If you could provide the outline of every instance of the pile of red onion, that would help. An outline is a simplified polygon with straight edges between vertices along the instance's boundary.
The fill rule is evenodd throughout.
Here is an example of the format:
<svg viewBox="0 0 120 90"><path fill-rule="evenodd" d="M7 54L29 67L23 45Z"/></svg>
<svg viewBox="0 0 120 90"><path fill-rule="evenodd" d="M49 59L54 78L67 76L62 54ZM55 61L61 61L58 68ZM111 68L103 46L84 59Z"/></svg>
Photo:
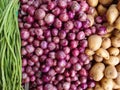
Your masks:
<svg viewBox="0 0 120 90"><path fill-rule="evenodd" d="M92 14L94 12L94 8L90 7L89 6L86 2L86 0L20 0L21 2L21 7L19 13L19 26L21 34L22 44L22 51L21 49L22 57L22 80L23 86L25 83L29 83L29 89L32 90L85 90L89 87L93 87L95 86L95 82L89 77L89 73L88 73L92 63L90 61L88 57L84 52L87 45L88 44L87 39L91 34L97 34L102 35L106 33L105 29L106 28L100 24L104 21L100 16L96 17L94 26L90 26L90 21L87 16L88 14Z"/></svg>

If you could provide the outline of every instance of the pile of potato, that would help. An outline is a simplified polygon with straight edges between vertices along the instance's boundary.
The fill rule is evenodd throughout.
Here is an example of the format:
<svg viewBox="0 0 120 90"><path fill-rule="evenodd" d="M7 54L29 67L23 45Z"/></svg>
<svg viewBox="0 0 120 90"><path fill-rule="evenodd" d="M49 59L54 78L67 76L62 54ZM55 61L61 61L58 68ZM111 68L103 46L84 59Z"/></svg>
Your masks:
<svg viewBox="0 0 120 90"><path fill-rule="evenodd" d="M120 0L87 0L90 6L95 7L96 9L95 11L95 15L99 15L103 16L106 15L106 22L104 24L107 28L107 34L102 37L98 35L91 35L88 39L88 47L85 52L89 57L91 61L92 59L95 63L94 62L93 66L90 71L90 76L96 81L96 85L95 88L90 88L87 90L120 90Z"/></svg>

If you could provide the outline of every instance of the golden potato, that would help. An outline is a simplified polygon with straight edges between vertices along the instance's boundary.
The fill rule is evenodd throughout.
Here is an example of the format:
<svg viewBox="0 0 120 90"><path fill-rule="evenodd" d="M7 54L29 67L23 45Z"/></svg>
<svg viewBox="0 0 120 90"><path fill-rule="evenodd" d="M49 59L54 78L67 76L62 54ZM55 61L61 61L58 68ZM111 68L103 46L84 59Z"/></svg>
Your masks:
<svg viewBox="0 0 120 90"><path fill-rule="evenodd" d="M102 48L107 49L110 47L111 47L111 42L110 38L103 38L102 44Z"/></svg>

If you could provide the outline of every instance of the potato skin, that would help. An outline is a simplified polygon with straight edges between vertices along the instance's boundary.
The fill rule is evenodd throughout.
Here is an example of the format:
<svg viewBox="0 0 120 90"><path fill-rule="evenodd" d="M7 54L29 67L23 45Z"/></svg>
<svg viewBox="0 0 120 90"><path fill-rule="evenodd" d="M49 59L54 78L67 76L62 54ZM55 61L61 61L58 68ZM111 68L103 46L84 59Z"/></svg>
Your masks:
<svg viewBox="0 0 120 90"><path fill-rule="evenodd" d="M115 47L119 48L120 46L120 38L116 37L112 37L111 40L112 46Z"/></svg>
<svg viewBox="0 0 120 90"><path fill-rule="evenodd" d="M120 15L115 22L115 28L119 30L120 30Z"/></svg>
<svg viewBox="0 0 120 90"><path fill-rule="evenodd" d="M93 7L96 7L98 4L98 0L87 0L88 4Z"/></svg>
<svg viewBox="0 0 120 90"><path fill-rule="evenodd" d="M113 24L119 15L119 11L117 10L116 5L111 5L107 11L106 16L107 20L111 26ZM106 1L108 0L103 0Z"/></svg>
<svg viewBox="0 0 120 90"><path fill-rule="evenodd" d="M103 38L102 44L102 48L107 49L110 47L111 47L111 42L110 38Z"/></svg>
<svg viewBox="0 0 120 90"><path fill-rule="evenodd" d="M104 73L106 78L111 79L115 79L116 78L118 74L116 68L114 66L110 65L106 67Z"/></svg>
<svg viewBox="0 0 120 90"><path fill-rule="evenodd" d="M103 77L104 76L103 72L105 68L105 65L102 63L97 63L91 68L90 72L90 76L96 81L100 81Z"/></svg>
<svg viewBox="0 0 120 90"><path fill-rule="evenodd" d="M115 56L117 56L119 53L119 49L118 48L110 47L108 50L109 54Z"/></svg>
<svg viewBox="0 0 120 90"><path fill-rule="evenodd" d="M102 42L102 40L101 36L97 35L91 35L88 39L88 45L89 49L93 50L94 51L98 50L101 46Z"/></svg>
<svg viewBox="0 0 120 90"><path fill-rule="evenodd" d="M107 60L102 61L106 64L110 65L115 66L118 64L119 64L120 61L118 57L114 56L109 56L111 57Z"/></svg>
<svg viewBox="0 0 120 90"><path fill-rule="evenodd" d="M110 56L107 50L102 48L100 48L96 51L96 55L103 57L105 59L109 59Z"/></svg>
<svg viewBox="0 0 120 90"><path fill-rule="evenodd" d="M111 4L113 0L99 0L100 3L104 5L106 5Z"/></svg>
<svg viewBox="0 0 120 90"><path fill-rule="evenodd" d="M104 15L107 11L107 9L101 4L99 4L97 8L97 10L100 15Z"/></svg>
<svg viewBox="0 0 120 90"><path fill-rule="evenodd" d="M118 76L117 77L114 81L116 82L116 84L120 85L120 72L118 72Z"/></svg>
<svg viewBox="0 0 120 90"><path fill-rule="evenodd" d="M101 86L102 86L104 90L112 90L113 88L113 80L112 79L104 78L101 80Z"/></svg>
<svg viewBox="0 0 120 90"><path fill-rule="evenodd" d="M97 56L99 55L94 55L94 60L97 62L102 62L103 61L103 57Z"/></svg>

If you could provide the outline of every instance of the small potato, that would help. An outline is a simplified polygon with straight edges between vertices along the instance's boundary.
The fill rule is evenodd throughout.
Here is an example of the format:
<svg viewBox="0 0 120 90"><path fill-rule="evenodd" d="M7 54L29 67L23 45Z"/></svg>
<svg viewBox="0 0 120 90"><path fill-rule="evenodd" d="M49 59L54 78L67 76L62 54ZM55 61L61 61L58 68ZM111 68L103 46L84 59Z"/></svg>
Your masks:
<svg viewBox="0 0 120 90"><path fill-rule="evenodd" d="M102 44L102 48L107 49L110 47L111 47L111 42L110 38L103 38Z"/></svg>
<svg viewBox="0 0 120 90"><path fill-rule="evenodd" d="M120 15L115 22L115 28L119 30L120 30Z"/></svg>
<svg viewBox="0 0 120 90"><path fill-rule="evenodd" d="M107 25L107 29L106 27L107 33L111 33L114 29L114 26L110 25Z"/></svg>
<svg viewBox="0 0 120 90"><path fill-rule="evenodd" d="M117 71L120 72L120 64L116 66Z"/></svg>
<svg viewBox="0 0 120 90"><path fill-rule="evenodd" d="M111 40L113 48L114 47L120 47L120 38L116 37L112 37Z"/></svg>
<svg viewBox="0 0 120 90"><path fill-rule="evenodd" d="M101 84L96 83L96 85L94 89L95 90L105 90L99 85Z"/></svg>
<svg viewBox="0 0 120 90"><path fill-rule="evenodd" d="M90 72L90 76L94 79L92 80L99 81L103 78L104 75L103 72L105 68L105 65L102 63L97 63L91 68Z"/></svg>
<svg viewBox="0 0 120 90"><path fill-rule="evenodd" d="M97 62L102 62L103 61L103 57L97 56L99 55L94 55L94 60Z"/></svg>
<svg viewBox="0 0 120 90"><path fill-rule="evenodd" d="M114 36L120 38L120 30L115 29L113 33Z"/></svg>
<svg viewBox="0 0 120 90"><path fill-rule="evenodd" d="M120 12L120 0L117 5L117 8Z"/></svg>
<svg viewBox="0 0 120 90"><path fill-rule="evenodd" d="M90 56L88 57L91 62L93 60L93 56Z"/></svg>
<svg viewBox="0 0 120 90"><path fill-rule="evenodd" d="M106 5L111 4L113 0L99 0L100 3L104 5Z"/></svg>
<svg viewBox="0 0 120 90"><path fill-rule="evenodd" d="M101 80L101 85L104 89L105 90L113 90L113 80L112 79L104 78Z"/></svg>
<svg viewBox="0 0 120 90"><path fill-rule="evenodd" d="M87 0L88 4L93 7L96 7L98 4L98 0Z"/></svg>
<svg viewBox="0 0 120 90"><path fill-rule="evenodd" d="M95 52L87 48L85 51L85 53L89 56L91 56L95 54Z"/></svg>
<svg viewBox="0 0 120 90"><path fill-rule="evenodd" d="M110 25L113 24L119 15L119 11L117 10L116 5L111 5L108 9L106 14L106 18ZM104 0L106 1L108 0Z"/></svg>
<svg viewBox="0 0 120 90"><path fill-rule="evenodd" d="M87 15L87 17L90 22L90 26L92 26L94 23L94 17L91 15Z"/></svg>
<svg viewBox="0 0 120 90"><path fill-rule="evenodd" d="M108 50L109 54L115 56L117 56L119 53L119 49L118 48L110 47Z"/></svg>
<svg viewBox="0 0 120 90"><path fill-rule="evenodd" d="M95 8L92 14L93 17L97 17L98 15L98 13L96 9Z"/></svg>
<svg viewBox="0 0 120 90"><path fill-rule="evenodd" d="M120 72L118 72L118 76L117 77L114 81L116 82L116 84L120 85Z"/></svg>
<svg viewBox="0 0 120 90"><path fill-rule="evenodd" d="M110 56L109 60L104 60L105 65L106 64L115 66L115 65L119 64L120 60L118 57L114 56Z"/></svg>
<svg viewBox="0 0 120 90"><path fill-rule="evenodd" d="M120 89L120 85L118 85L115 81L114 79L113 84L114 84L113 89Z"/></svg>
<svg viewBox="0 0 120 90"><path fill-rule="evenodd" d="M107 50L102 48L101 48L96 51L96 55L97 55L104 58L105 59L109 59L109 54Z"/></svg>
<svg viewBox="0 0 120 90"><path fill-rule="evenodd" d="M89 49L93 50L94 51L98 50L101 46L102 42L102 40L101 36L97 35L91 35L88 39L88 45Z"/></svg>
<svg viewBox="0 0 120 90"><path fill-rule="evenodd" d="M113 79L115 79L116 78L118 74L116 68L114 66L110 65L106 67L104 73L106 78Z"/></svg>
<svg viewBox="0 0 120 90"><path fill-rule="evenodd" d="M105 14L107 10L103 5L99 4L97 8L97 10L100 15L104 15Z"/></svg>
<svg viewBox="0 0 120 90"><path fill-rule="evenodd" d="M103 36L103 37L108 38L110 38L112 35L112 33L108 33L104 35Z"/></svg>

